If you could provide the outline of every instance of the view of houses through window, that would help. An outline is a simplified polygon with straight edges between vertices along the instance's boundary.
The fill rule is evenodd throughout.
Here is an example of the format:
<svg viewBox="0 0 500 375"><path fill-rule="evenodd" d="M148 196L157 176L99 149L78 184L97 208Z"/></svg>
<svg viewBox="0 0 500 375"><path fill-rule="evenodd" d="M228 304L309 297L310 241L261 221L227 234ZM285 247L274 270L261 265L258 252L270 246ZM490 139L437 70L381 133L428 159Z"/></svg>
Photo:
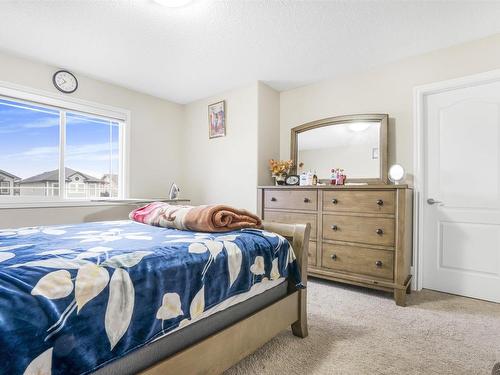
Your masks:
<svg viewBox="0 0 500 375"><path fill-rule="evenodd" d="M52 107L0 98L0 198L23 196L32 197L54 197L74 199L120 198L120 175L121 123L117 120L79 113ZM60 173L60 165L64 165L63 173ZM64 190L59 189L64 185Z"/></svg>

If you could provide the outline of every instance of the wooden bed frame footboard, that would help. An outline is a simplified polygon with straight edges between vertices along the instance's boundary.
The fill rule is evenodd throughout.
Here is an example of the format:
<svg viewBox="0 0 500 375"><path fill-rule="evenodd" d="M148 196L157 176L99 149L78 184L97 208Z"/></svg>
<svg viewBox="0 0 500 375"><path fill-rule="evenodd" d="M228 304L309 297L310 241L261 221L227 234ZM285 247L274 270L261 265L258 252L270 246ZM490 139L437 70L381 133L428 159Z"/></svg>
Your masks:
<svg viewBox="0 0 500 375"><path fill-rule="evenodd" d="M140 373L140 375L163 375L220 374L259 348L282 331L291 326L294 335L303 338L308 336L306 298L308 289L297 289L290 280L287 296L238 322L161 361ZM310 224L287 224L264 222L264 229L271 232L277 233L287 238L291 243L299 265L304 286L307 284L307 276L308 246L310 231Z"/></svg>

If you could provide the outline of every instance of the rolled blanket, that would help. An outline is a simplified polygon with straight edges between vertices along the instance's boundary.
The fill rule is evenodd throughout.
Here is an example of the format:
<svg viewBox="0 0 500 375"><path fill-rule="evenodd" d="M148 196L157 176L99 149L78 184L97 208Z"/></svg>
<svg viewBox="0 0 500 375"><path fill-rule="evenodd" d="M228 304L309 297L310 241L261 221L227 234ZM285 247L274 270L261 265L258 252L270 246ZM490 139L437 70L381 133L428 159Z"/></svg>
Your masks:
<svg viewBox="0 0 500 375"><path fill-rule="evenodd" d="M156 226L186 230L206 232L223 232L248 228L260 228L262 224L260 219L255 215L243 209L238 209L224 205L205 205L199 206L171 205L167 203L159 202L153 202L143 207L136 209L130 213L129 219L142 223Z"/></svg>

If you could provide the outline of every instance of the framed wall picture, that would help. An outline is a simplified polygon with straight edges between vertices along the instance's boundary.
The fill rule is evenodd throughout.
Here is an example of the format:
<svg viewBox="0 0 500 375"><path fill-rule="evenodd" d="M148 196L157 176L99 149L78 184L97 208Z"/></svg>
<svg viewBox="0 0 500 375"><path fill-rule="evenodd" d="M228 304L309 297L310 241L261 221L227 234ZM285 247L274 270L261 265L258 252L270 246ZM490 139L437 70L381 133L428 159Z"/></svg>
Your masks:
<svg viewBox="0 0 500 375"><path fill-rule="evenodd" d="M209 133L209 138L225 137L226 133L225 110L225 101L222 101L208 105Z"/></svg>

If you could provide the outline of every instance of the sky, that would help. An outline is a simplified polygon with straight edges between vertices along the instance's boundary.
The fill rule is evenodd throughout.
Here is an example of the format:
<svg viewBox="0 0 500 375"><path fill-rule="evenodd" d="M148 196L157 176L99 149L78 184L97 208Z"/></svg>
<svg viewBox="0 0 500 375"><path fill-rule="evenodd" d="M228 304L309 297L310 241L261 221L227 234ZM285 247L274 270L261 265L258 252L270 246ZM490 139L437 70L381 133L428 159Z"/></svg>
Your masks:
<svg viewBox="0 0 500 375"><path fill-rule="evenodd" d="M57 169L59 165L59 114L58 110L0 99L0 169L22 178L27 178L48 171ZM66 141L65 166L90 175L99 178L108 173L118 173L118 139L119 131L118 124L99 119L68 112L66 126Z"/></svg>

